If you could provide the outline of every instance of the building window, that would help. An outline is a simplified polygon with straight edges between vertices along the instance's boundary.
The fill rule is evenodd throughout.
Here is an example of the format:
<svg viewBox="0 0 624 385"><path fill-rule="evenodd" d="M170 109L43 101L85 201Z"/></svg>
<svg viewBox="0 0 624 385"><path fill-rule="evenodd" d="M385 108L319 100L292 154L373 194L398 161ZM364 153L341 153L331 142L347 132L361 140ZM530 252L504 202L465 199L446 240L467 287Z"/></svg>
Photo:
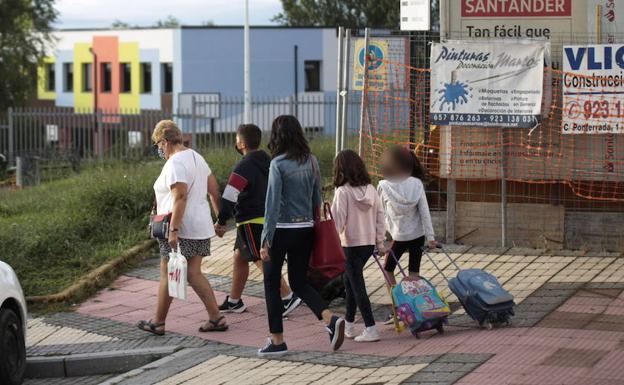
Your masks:
<svg viewBox="0 0 624 385"><path fill-rule="evenodd" d="M141 78L140 76L141 82L141 93L152 93L152 76L151 63L141 63L140 66Z"/></svg>
<svg viewBox="0 0 624 385"><path fill-rule="evenodd" d="M320 83L321 63L320 61L304 61L305 83L305 92L314 92L321 91Z"/></svg>
<svg viewBox="0 0 624 385"><path fill-rule="evenodd" d="M124 93L128 93L131 92L131 64L129 63L120 63L120 92Z"/></svg>
<svg viewBox="0 0 624 385"><path fill-rule="evenodd" d="M63 87L65 92L73 92L73 63L63 63L63 73L64 87Z"/></svg>
<svg viewBox="0 0 624 385"><path fill-rule="evenodd" d="M162 63L162 87L163 93L172 93L173 89L173 68L172 63Z"/></svg>
<svg viewBox="0 0 624 385"><path fill-rule="evenodd" d="M83 92L91 92L92 90L92 64L90 63L82 63L82 88Z"/></svg>
<svg viewBox="0 0 624 385"><path fill-rule="evenodd" d="M45 66L45 88L47 92L54 92L55 88L55 64L53 63L46 63Z"/></svg>
<svg viewBox="0 0 624 385"><path fill-rule="evenodd" d="M101 78L100 76L101 82L101 92L107 93L112 91L112 66L110 62L101 63L100 68Z"/></svg>

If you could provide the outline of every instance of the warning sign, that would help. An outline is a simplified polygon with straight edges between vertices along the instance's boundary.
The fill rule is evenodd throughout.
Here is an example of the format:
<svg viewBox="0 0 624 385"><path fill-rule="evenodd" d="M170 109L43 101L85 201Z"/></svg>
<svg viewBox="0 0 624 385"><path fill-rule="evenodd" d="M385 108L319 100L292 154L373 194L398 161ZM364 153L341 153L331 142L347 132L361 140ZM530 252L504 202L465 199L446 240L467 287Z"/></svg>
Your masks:
<svg viewBox="0 0 624 385"><path fill-rule="evenodd" d="M384 40L377 40L373 39L369 41L368 76L368 89L374 91L380 91L385 90L386 84L386 65L384 61L388 56L388 42ZM364 86L365 47L364 39L359 39L355 41L354 58L354 64L353 87L356 90L362 90Z"/></svg>

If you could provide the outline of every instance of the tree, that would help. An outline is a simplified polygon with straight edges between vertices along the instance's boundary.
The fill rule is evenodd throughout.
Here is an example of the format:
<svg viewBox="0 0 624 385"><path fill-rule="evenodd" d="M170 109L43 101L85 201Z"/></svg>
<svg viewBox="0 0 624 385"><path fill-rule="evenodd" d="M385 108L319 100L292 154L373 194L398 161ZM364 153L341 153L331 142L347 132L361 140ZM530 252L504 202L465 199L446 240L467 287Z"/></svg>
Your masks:
<svg viewBox="0 0 624 385"><path fill-rule="evenodd" d="M180 20L175 17L171 15L169 15L163 20L158 20L155 24L154 26L158 28L176 28L180 26Z"/></svg>
<svg viewBox="0 0 624 385"><path fill-rule="evenodd" d="M53 42L52 25L58 16L54 6L54 0L0 0L0 83L0 114L4 114L8 107L25 105L33 96L36 89L37 79L37 68L45 56L46 48Z"/></svg>
<svg viewBox="0 0 624 385"><path fill-rule="evenodd" d="M368 27L398 29L400 0L282 0L283 11L274 17L273 21L290 26L342 26L352 28Z"/></svg>
<svg viewBox="0 0 624 385"><path fill-rule="evenodd" d="M126 22L122 21L118 19L115 19L111 25L111 28L116 29L123 29L130 28L130 24Z"/></svg>
<svg viewBox="0 0 624 385"><path fill-rule="evenodd" d="M281 24L291 26L343 26L349 28L362 28L366 27L377 28L398 29L400 20L400 0L281 0L283 11L275 16L272 20ZM439 0L431 0L431 30L437 30L439 23Z"/></svg>

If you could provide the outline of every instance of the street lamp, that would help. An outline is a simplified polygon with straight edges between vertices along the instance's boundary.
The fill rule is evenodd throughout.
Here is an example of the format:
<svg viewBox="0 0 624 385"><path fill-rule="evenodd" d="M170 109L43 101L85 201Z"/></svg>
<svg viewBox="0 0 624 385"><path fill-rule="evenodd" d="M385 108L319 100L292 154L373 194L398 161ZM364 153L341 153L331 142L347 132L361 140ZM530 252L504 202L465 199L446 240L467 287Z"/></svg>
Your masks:
<svg viewBox="0 0 624 385"><path fill-rule="evenodd" d="M249 5L248 0L245 0L245 10L244 33L244 123L252 123L251 118L251 93L250 70L250 63L249 40Z"/></svg>

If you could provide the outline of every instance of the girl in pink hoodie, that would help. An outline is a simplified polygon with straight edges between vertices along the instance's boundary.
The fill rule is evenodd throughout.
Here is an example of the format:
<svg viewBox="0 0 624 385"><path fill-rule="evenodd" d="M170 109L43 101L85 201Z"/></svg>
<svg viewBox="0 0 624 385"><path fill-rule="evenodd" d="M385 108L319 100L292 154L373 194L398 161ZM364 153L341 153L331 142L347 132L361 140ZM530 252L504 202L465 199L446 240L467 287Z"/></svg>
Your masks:
<svg viewBox="0 0 624 385"><path fill-rule="evenodd" d="M385 232L384 213L380 199L376 189L372 186L370 178L362 159L352 150L344 150L337 154L334 164L334 184L336 188L332 206L332 212L346 257L344 280L346 295L346 317L345 336L359 342L370 342L379 340L379 334L376 328L369 298L366 290L363 269L376 246L380 253L385 253L384 238ZM365 323L365 329L360 335L356 336L354 324L356 308L359 308Z"/></svg>

